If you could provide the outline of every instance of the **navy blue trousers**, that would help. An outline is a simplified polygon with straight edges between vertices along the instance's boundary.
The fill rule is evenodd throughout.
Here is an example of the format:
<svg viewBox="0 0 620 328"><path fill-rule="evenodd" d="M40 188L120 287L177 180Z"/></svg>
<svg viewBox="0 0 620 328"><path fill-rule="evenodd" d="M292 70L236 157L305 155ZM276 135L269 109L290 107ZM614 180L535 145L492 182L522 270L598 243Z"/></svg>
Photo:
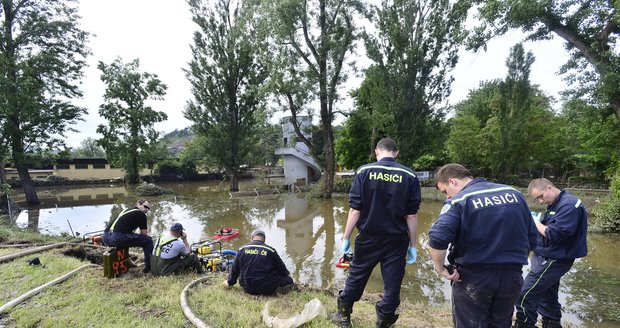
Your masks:
<svg viewBox="0 0 620 328"><path fill-rule="evenodd" d="M575 260L555 260L535 255L531 259L531 267L530 271L526 277L521 293L516 304L517 318L527 323L531 323L535 324L537 319L537 313L554 321L561 321L561 306L558 300L559 285L561 277L569 271Z"/></svg>
<svg viewBox="0 0 620 328"><path fill-rule="evenodd" d="M294 283L293 279L289 276L284 276L278 275L268 280L261 282L257 282L250 286L246 285L242 286L245 292L252 295L269 295L273 294L278 287L283 287Z"/></svg>
<svg viewBox="0 0 620 328"><path fill-rule="evenodd" d="M462 328L510 327L512 322L513 305L519 295L523 284L522 271L522 265L509 264L509 265L496 264L494 265L482 265L462 266L458 267L461 282L454 282L452 286L452 307L454 328Z"/></svg>
<svg viewBox="0 0 620 328"><path fill-rule="evenodd" d="M375 266L379 263L381 264L381 272L384 284L384 295L381 301L377 304L377 308L383 315L393 315L400 303L400 292L402 280L404 276L406 261L406 255L409 244L409 239L404 240L401 238L389 238L389 236L370 236L365 234L361 234L356 237L355 244L354 255L350 265L349 275L346 281L344 289L340 295L341 299L348 304L352 304L360 299L370 276Z"/></svg>
<svg viewBox="0 0 620 328"><path fill-rule="evenodd" d="M131 233L108 232L104 232L103 239L104 243L109 246L116 247L142 247L144 255L145 268L150 268L150 257L152 253L153 249L153 241L151 237L146 235Z"/></svg>

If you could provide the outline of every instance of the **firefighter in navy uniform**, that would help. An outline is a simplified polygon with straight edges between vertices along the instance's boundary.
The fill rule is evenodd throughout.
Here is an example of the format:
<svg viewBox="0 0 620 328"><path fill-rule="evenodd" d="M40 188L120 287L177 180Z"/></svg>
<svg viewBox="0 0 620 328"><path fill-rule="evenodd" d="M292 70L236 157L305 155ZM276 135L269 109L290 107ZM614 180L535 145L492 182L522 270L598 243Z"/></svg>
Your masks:
<svg viewBox="0 0 620 328"><path fill-rule="evenodd" d="M529 252L534 249L536 241L536 228L531 217L531 213L524 197L520 192L510 186L493 183L481 178L474 179L470 172L462 165L453 163L441 167L435 176L437 188L448 197L438 218L429 231L429 249L435 270L442 276L452 281L452 307L454 327L460 328L479 327L510 327L514 302L519 295L523 283L522 266L527 263ZM450 258L457 267L452 269L445 265L446 251L449 244L453 245Z"/></svg>
<svg viewBox="0 0 620 328"><path fill-rule="evenodd" d="M544 178L539 178L531 181L528 187L528 192L532 198L542 204L549 205L541 221L538 215L534 220L538 233L538 241L531 260L531 269L525 279L521 294L516 303L516 317L515 328L526 328L535 327L538 313L542 314L542 328L561 328L561 306L558 299L560 278L570 270L576 258L587 256L587 211L581 200L564 190L560 190L550 181Z"/></svg>
<svg viewBox="0 0 620 328"><path fill-rule="evenodd" d="M360 299L374 267L380 262L384 288L384 295L381 301L376 305L377 327L390 327L398 318L395 312L400 303L400 290L405 271L405 263L415 263L417 255L416 245L417 241L417 213L421 200L420 186L415 173L409 168L396 162L398 151L395 141L384 137L377 143L375 151L377 162L364 165L357 170L349 196L350 209L342 241L342 249L345 254L350 252L350 236L356 226L359 232L355 240L355 252L351 261L349 274L344 287L337 300L338 312L332 315L331 320L342 327L350 327L353 304Z"/></svg>
<svg viewBox="0 0 620 328"><path fill-rule="evenodd" d="M297 289L284 263L274 248L265 243L265 233L261 230L255 230L251 235L251 242L241 247L238 252L227 280L224 280L224 286L233 286L238 280L246 293L254 295L263 295L284 294Z"/></svg>
<svg viewBox="0 0 620 328"><path fill-rule="evenodd" d="M137 201L135 208L128 208L121 212L115 220L111 220L105 229L103 237L104 243L109 246L122 248L131 247L142 247L144 255L144 267L143 272L146 273L150 271L150 256L153 250L153 243L152 239L148 234L146 213L150 210L150 203L146 200L142 199ZM139 234L133 233L137 228L141 229Z"/></svg>

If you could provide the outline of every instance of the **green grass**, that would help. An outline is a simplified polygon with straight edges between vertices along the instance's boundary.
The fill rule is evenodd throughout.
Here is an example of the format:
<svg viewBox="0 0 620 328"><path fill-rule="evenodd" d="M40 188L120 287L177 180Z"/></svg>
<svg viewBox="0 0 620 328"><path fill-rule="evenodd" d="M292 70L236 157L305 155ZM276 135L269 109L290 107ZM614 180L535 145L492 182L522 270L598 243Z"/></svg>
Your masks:
<svg viewBox="0 0 620 328"><path fill-rule="evenodd" d="M89 268L79 272L68 280L47 289L11 309L0 318L1 327L192 327L180 308L180 293L187 284L200 276L196 274L165 277L143 276L137 267L121 279L106 279L101 268ZM268 301L270 315L286 319L301 312L307 302L317 297L324 305L327 315L336 310L336 297L325 291L304 288L300 291L276 297L253 296L245 294L239 285L229 288L222 285L227 273L210 273L208 282L191 287L188 297L189 306L199 318L212 327L264 327L261 311ZM65 249L60 248L31 255L0 264L0 299L3 304L35 288L87 263L61 254ZM399 326L451 327L449 308L402 303ZM374 327L375 316L374 305L379 295L365 295L363 299L355 304L352 320L354 327ZM318 317L303 327L335 327L327 317ZM38 256L43 266L28 266L28 260ZM1 249L8 252L22 249Z"/></svg>

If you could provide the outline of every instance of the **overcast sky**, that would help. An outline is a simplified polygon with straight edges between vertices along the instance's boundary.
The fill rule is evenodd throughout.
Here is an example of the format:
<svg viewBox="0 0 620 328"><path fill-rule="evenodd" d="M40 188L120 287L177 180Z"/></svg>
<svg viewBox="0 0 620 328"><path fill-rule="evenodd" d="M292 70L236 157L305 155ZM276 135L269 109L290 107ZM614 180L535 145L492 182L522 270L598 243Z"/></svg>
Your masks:
<svg viewBox="0 0 620 328"><path fill-rule="evenodd" d="M100 79L100 72L96 67L99 60L109 64L119 55L126 63L138 57L142 71L156 74L169 87L164 101L154 101L149 103L154 109L166 112L168 116L168 121L156 124L156 129L164 133L190 126L191 122L185 119L182 113L187 100L191 98L190 86L182 69L186 67L191 58L190 44L196 27L192 21L187 2L182 0L110 0L104 1L82 0L80 4L81 25L84 30L93 34L89 43L93 54L89 59L82 85L85 97L77 101L78 105L86 107L89 113L76 128L81 132L68 134L68 144L75 147L86 137L101 138L95 131L97 125L105 122L98 114L98 108L102 103L105 86ZM490 42L487 47L488 51L476 53L461 51L459 63L453 73L455 80L452 86L452 94L449 100L452 104L466 98L469 91L478 87L480 82L505 77L507 70L505 63L511 47L523 39L523 34L517 31ZM558 93L565 88L565 84L557 73L561 65L567 61L568 55L564 49L560 40L556 36L554 40L534 43L530 42L524 44L526 51L531 51L537 59L533 64L530 80L550 95L559 99ZM353 89L359 86L361 79L351 79L347 85L347 89Z"/></svg>

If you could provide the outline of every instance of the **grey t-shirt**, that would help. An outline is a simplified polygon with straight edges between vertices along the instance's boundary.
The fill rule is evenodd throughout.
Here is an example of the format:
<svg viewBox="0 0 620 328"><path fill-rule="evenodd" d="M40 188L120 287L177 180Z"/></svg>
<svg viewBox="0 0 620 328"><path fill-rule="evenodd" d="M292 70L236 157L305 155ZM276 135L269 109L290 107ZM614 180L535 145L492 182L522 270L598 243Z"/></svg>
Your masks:
<svg viewBox="0 0 620 328"><path fill-rule="evenodd" d="M160 256L163 259L169 259L174 258L181 254L182 255L188 255L189 251L181 239L177 239L161 247L161 251ZM163 238L163 241L168 240L175 237L169 234Z"/></svg>

